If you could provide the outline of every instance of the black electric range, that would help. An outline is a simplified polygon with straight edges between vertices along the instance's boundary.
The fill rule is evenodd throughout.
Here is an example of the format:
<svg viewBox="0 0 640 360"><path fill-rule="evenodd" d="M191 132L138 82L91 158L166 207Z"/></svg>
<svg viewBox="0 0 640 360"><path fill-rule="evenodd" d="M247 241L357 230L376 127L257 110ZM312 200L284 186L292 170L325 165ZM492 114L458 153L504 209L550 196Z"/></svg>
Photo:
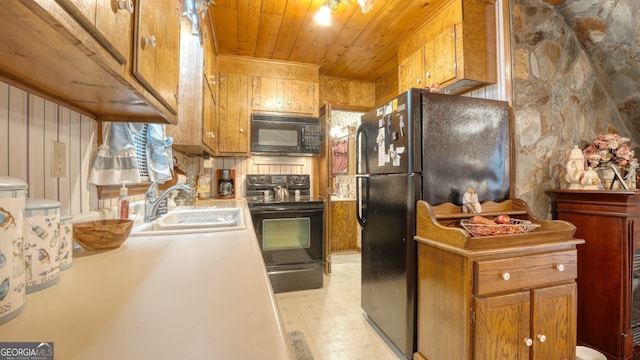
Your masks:
<svg viewBox="0 0 640 360"><path fill-rule="evenodd" d="M293 174L280 175L264 174L251 174L246 176L246 197L256 235L274 292L283 292L319 288L323 287L324 241L324 201L310 196L310 176ZM279 187L286 188L290 194L286 197L277 197L274 190Z"/></svg>

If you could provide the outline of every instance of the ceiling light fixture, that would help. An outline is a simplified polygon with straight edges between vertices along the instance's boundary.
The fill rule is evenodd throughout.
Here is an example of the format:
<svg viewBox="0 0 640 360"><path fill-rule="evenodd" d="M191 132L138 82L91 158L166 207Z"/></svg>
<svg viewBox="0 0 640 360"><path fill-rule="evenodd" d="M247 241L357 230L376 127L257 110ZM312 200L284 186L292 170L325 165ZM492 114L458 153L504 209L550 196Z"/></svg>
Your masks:
<svg viewBox="0 0 640 360"><path fill-rule="evenodd" d="M331 12L337 8L341 3L345 4L348 8L350 5L350 0L327 0L324 5L322 5L314 17L314 20L318 23L322 25L329 26L331 23Z"/></svg>
<svg viewBox="0 0 640 360"><path fill-rule="evenodd" d="M314 17L314 19L317 23L325 26L329 26L331 22L331 12L333 9L332 3L331 1L327 1L324 5L322 5Z"/></svg>

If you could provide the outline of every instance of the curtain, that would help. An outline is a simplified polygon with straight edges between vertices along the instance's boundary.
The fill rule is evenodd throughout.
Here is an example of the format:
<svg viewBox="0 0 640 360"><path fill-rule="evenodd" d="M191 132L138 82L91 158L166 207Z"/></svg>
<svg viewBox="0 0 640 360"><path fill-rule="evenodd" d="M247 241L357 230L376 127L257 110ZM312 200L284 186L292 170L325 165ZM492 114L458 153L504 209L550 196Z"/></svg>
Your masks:
<svg viewBox="0 0 640 360"><path fill-rule="evenodd" d="M89 183L97 185L119 185L123 182L134 183L140 183L141 181L133 135L140 128L140 124L120 123L116 123L102 122L104 136L102 145L99 146L97 155L92 165Z"/></svg>
<svg viewBox="0 0 640 360"><path fill-rule="evenodd" d="M167 137L165 132L166 128L165 125L155 124L147 124L147 142L146 147L147 161L147 165L149 177L151 182L164 178L171 178L173 173L173 162L172 145L173 141L172 137Z"/></svg>
<svg viewBox="0 0 640 360"><path fill-rule="evenodd" d="M124 182L136 184L143 182L141 175L147 173L151 182L173 176L173 167L172 138L166 136L166 125L136 123L102 122L104 138L92 165L89 183L97 185L119 185ZM143 137L145 133L146 129L146 137L136 139L136 133Z"/></svg>

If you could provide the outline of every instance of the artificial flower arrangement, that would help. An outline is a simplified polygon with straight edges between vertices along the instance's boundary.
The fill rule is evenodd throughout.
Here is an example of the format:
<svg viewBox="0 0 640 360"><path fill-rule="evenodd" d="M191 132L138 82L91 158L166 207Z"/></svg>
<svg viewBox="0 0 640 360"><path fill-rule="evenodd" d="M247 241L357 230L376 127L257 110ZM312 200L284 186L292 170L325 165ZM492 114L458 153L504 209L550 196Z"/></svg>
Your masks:
<svg viewBox="0 0 640 360"><path fill-rule="evenodd" d="M628 143L631 139L618 135L620 134L610 134L598 135L594 141L583 150L584 157L589 167L595 170L600 170L603 175L603 182L605 188L612 188L613 182L618 180L623 188L627 189L631 188L635 189L636 179L636 170L638 166L638 161L634 156L634 152ZM612 180L605 175L609 171L613 173Z"/></svg>

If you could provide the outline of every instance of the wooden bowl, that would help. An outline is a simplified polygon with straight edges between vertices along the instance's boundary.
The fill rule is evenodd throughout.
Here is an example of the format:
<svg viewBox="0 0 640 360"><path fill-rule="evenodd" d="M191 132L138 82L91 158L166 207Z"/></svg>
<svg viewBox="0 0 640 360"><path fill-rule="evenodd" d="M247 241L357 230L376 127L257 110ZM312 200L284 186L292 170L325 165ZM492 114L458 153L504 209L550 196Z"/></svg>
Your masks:
<svg viewBox="0 0 640 360"><path fill-rule="evenodd" d="M73 224L73 236L77 243L87 250L95 250L112 249L120 247L128 237L133 227L133 221L124 219L108 219L104 220L99 220L76 223Z"/></svg>

